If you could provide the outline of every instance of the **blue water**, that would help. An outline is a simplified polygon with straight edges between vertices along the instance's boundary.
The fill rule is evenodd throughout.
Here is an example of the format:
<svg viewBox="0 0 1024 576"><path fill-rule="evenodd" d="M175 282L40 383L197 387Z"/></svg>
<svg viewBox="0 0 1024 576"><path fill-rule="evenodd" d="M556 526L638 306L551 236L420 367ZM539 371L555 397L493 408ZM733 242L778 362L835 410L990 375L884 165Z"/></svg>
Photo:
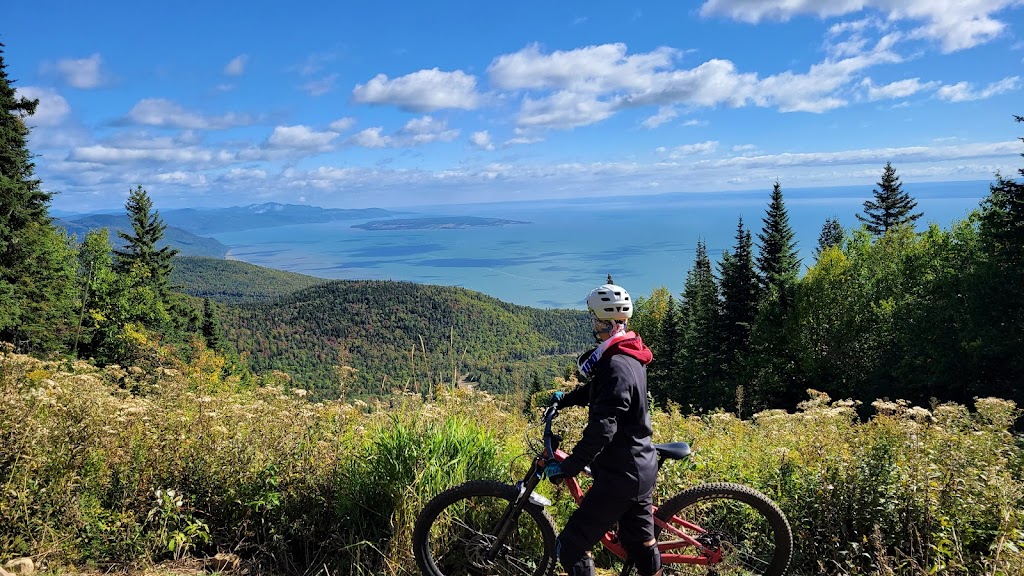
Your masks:
<svg viewBox="0 0 1024 576"><path fill-rule="evenodd" d="M456 229L384 231L351 228L365 220L272 228L220 234L215 237L232 248L229 257L263 266L332 279L385 279L464 287L485 293L507 302L545 308L582 308L586 292L605 281L607 274L637 297L663 285L678 295L693 261L698 239L703 239L714 262L724 249L733 250L739 217L757 238L770 198L770 190L759 192L723 193L696 193L597 199L417 207L410 210L424 216L466 215L524 221L528 224ZM804 265L810 265L821 227L827 217L837 218L847 229L859 224L855 217L871 194L871 187L782 191ZM965 217L989 191L986 182L903 185L917 200L923 226L933 222L947 229L953 221Z"/></svg>

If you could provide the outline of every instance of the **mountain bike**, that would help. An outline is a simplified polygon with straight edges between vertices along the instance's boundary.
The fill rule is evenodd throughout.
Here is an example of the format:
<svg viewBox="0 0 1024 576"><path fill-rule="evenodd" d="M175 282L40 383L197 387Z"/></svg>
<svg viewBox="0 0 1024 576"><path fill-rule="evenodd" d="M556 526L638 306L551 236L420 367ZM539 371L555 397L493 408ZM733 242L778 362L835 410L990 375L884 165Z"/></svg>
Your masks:
<svg viewBox="0 0 1024 576"><path fill-rule="evenodd" d="M430 500L417 517L412 540L417 565L424 576L554 575L556 564L556 529L546 507L552 504L548 498L533 491L542 480L542 471L551 458L561 462L568 455L558 448L562 437L552 432L552 422L559 412L557 403L544 411L543 445L533 448L536 454L526 475L515 485L485 480L468 481L443 492ZM788 521L777 505L762 493L741 484L718 482L691 486L654 508L656 529L665 574L705 574L783 576L792 556L792 535ZM692 451L685 441L656 445L659 469L666 460L686 460ZM602 537L601 545L623 561L621 576L629 575L633 568L613 528ZM565 478L566 488L578 506L585 492L579 478Z"/></svg>

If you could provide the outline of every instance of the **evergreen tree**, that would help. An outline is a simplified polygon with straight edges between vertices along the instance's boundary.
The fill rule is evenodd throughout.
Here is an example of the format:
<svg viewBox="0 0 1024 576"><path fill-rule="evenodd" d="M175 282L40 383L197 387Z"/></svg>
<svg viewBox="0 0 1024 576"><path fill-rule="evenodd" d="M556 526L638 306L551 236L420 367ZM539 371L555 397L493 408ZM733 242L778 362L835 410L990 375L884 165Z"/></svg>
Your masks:
<svg viewBox="0 0 1024 576"><path fill-rule="evenodd" d="M222 351L225 343L217 316L213 306L208 298L203 298L203 305L201 332L205 340L208 347L215 350Z"/></svg>
<svg viewBox="0 0 1024 576"><path fill-rule="evenodd" d="M169 302L170 284L169 278L172 268L171 260L179 252L168 245L157 249L157 245L162 240L167 226L152 207L152 202L145 190L140 185L131 192L125 206L133 228L133 232L118 231L118 235L125 243L125 247L115 251L116 270L123 274L131 274L144 285L153 289L165 302Z"/></svg>
<svg viewBox="0 0 1024 576"><path fill-rule="evenodd" d="M845 233L844 229L837 219L831 217L827 217L820 233L818 241L818 245L815 251L815 258L818 258L824 250L828 248L841 246Z"/></svg>
<svg viewBox="0 0 1024 576"><path fill-rule="evenodd" d="M1020 354L1024 346L1024 250L1024 184L996 174L996 183L990 186L990 194L982 203L979 231L985 260L980 268L982 275L974 285L983 290L979 300L985 304L979 312L987 318L982 323L982 349L987 358L987 379L992 394L1020 401L1024 394L1024 357ZM1015 116L1016 122L1024 122L1024 116ZM1019 169L1019 174L1024 178L1024 169Z"/></svg>
<svg viewBox="0 0 1024 576"><path fill-rule="evenodd" d="M879 188L873 189L874 201L870 200L864 202L864 215L856 214L857 218L866 225L867 229L874 235L881 235L891 228L902 225L912 224L924 214L920 212L912 213L918 204L908 193L902 190L902 184L891 162L887 162L880 182L876 183Z"/></svg>
<svg viewBox="0 0 1024 576"><path fill-rule="evenodd" d="M41 181L35 178L31 154L27 147L27 139L30 131L24 119L34 114L39 101L15 96L13 81L8 79L3 54L4 45L0 42L0 340L15 342L23 351L55 351L67 345L72 336L74 320L74 253L68 238L53 227L48 214L49 204L52 194L41 189Z"/></svg>
<svg viewBox="0 0 1024 576"><path fill-rule="evenodd" d="M696 257L693 267L688 273L685 283L680 310L680 329L683 345L680 357L679 389L674 400L683 406L692 405L707 409L723 406L728 402L728 396L721 387L722 357L720 345L721 315L719 287L712 270L705 243L698 240Z"/></svg>
<svg viewBox="0 0 1024 576"><path fill-rule="evenodd" d="M770 204L763 222L762 232L758 235L760 252L757 258L757 265L762 286L765 290L790 284L798 278L800 262L796 249L795 235L789 223L788 213L785 207L780 183L776 182L773 188Z"/></svg>
<svg viewBox="0 0 1024 576"><path fill-rule="evenodd" d="M751 231L745 229L740 217L735 238L736 244L732 253L725 252L720 263L722 301L723 344L722 349L729 365L733 366L746 350L750 333L757 311L760 294L758 277L754 266Z"/></svg>
<svg viewBox="0 0 1024 576"><path fill-rule="evenodd" d="M48 209L52 194L41 190L41 181L34 177L34 165L31 161L32 156L27 147L27 138L30 131L23 118L34 114L40 101L16 98L12 80L8 79L3 54L4 44L0 43L0 266L7 266L18 257L17 242L24 230L32 223L49 224Z"/></svg>

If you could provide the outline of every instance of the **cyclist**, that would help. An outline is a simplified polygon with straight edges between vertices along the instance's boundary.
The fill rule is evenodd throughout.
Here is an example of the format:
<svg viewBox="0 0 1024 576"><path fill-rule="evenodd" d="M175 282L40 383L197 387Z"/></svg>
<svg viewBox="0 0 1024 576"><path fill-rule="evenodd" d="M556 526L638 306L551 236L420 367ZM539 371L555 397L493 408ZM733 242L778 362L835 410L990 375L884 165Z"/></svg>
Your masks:
<svg viewBox="0 0 1024 576"><path fill-rule="evenodd" d="M612 283L609 275L608 283L592 290L586 298L599 346L580 357L579 368L585 383L568 393L556 392L553 397L562 407L588 405L588 422L578 443L564 461L548 463L543 474L553 482L576 475L589 464L594 482L558 537L557 557L570 576L593 576L595 572L591 550L617 521L619 539L640 576L655 576L661 573L661 558L654 533L653 494L657 472L656 453L651 441L652 427L648 411L646 367L652 359L652 353L637 334L627 331L627 323L633 312L633 304L627 291Z"/></svg>

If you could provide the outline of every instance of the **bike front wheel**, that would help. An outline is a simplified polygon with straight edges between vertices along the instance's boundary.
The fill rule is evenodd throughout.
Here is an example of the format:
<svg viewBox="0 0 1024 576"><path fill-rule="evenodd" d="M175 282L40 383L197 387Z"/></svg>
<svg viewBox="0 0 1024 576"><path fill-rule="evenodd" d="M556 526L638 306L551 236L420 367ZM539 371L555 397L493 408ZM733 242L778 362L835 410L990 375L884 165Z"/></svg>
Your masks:
<svg viewBox="0 0 1024 576"><path fill-rule="evenodd" d="M497 575L544 576L554 567L556 538L553 522L542 506L527 502L519 513L510 519L511 525L504 540L498 544L495 534L519 493L514 486L492 481L470 481L445 491L431 500L417 517L412 540L417 565L424 576L486 576Z"/></svg>
<svg viewBox="0 0 1024 576"><path fill-rule="evenodd" d="M710 574L737 576L783 576L790 562L792 554L792 534L788 521L776 504L763 494L746 486L730 483L708 483L685 490L658 507L656 516L674 528L685 533L701 543L700 547L681 545L682 540L670 530L657 529L660 545L672 548L664 553L703 558L708 564L681 563L664 565L666 574L685 575ZM688 522L698 528L687 527L682 521Z"/></svg>

